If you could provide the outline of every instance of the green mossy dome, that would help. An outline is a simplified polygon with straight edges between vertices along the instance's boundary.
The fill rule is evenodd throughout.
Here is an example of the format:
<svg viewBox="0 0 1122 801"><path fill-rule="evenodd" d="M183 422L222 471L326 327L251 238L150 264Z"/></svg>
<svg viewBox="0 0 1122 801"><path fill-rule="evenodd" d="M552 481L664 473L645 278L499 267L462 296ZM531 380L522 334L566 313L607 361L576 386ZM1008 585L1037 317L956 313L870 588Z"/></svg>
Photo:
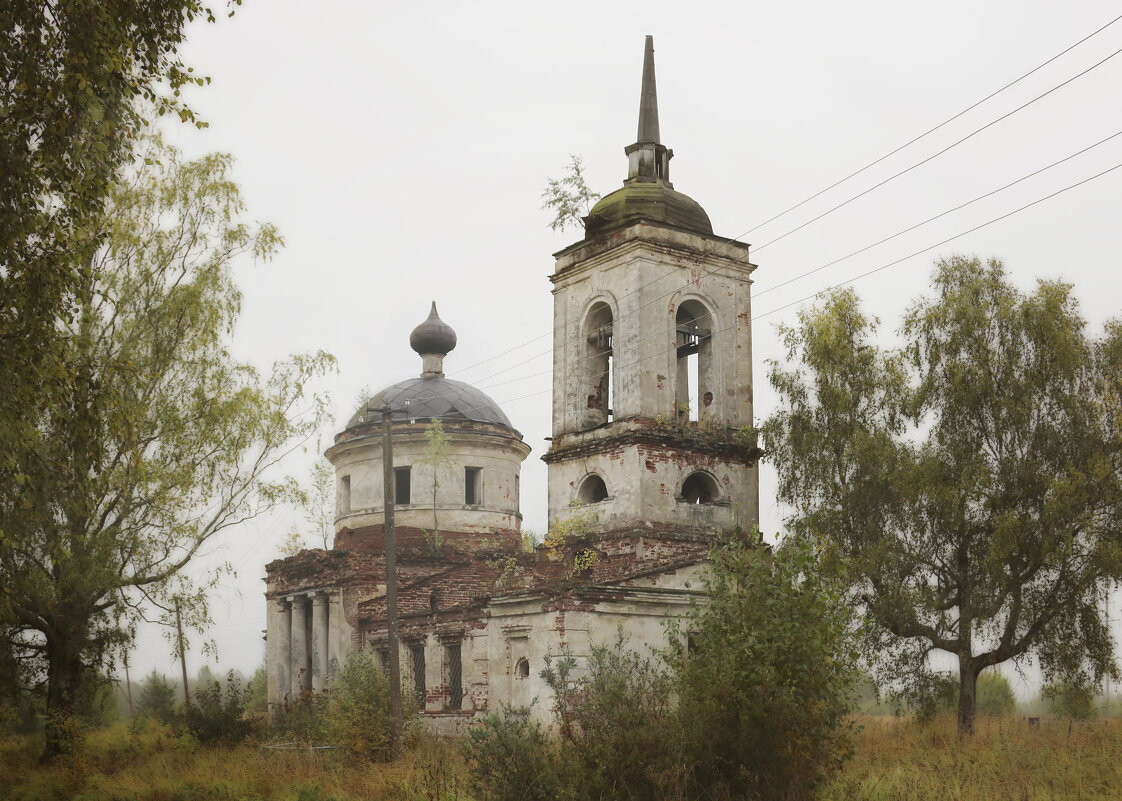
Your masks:
<svg viewBox="0 0 1122 801"><path fill-rule="evenodd" d="M588 237L627 226L642 220L659 223L712 235L713 231L711 223L704 209L690 197L671 188L662 180L645 182L635 181L602 198L585 218L585 233Z"/></svg>

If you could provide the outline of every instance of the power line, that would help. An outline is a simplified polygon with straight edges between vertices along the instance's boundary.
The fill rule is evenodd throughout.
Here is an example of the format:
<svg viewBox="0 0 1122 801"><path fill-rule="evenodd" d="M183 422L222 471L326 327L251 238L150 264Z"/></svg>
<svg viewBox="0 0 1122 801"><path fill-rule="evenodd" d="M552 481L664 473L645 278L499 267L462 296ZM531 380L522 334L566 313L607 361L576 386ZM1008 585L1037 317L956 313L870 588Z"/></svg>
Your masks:
<svg viewBox="0 0 1122 801"><path fill-rule="evenodd" d="M1059 165L1071 160L1122 135L1122 129L1069 155L1048 164L996 189L991 190L892 234L877 241L813 269L792 277L780 283L754 293L751 298L754 300L770 292L788 285L890 241L934 221L1008 189ZM484 390L537 377L552 372L547 370L505 381L479 387ZM662 337L664 332L655 332L639 339L639 343L655 337ZM713 311L721 311L737 304L733 303L717 306ZM539 357L532 357L513 366L527 363ZM687 322L697 322L696 318Z"/></svg>
<svg viewBox="0 0 1122 801"><path fill-rule="evenodd" d="M900 146L781 212L712 248L696 257L696 262L735 241L780 218L851 179L924 138L1025 79L1118 22L1122 17L1119 15L1022 75ZM1118 50L1105 59L1020 107L997 119L947 148L855 197L756 249L772 244L881 186L893 179L937 157L988 127L1004 119L1098 66L1118 53ZM551 332L546 332L529 340L483 360L455 371L454 375L469 371L549 336ZM484 381L550 352L547 350L501 371L477 380ZM651 284L662 280L675 273L669 273L646 283L626 295L623 299Z"/></svg>
<svg viewBox="0 0 1122 801"><path fill-rule="evenodd" d="M1081 72L1065 80L1017 107L980 127L946 147L881 181L762 245L755 248L757 252L818 221L858 199L923 165L928 163L982 132L1033 104L1090 72L1121 53L1122 47ZM687 286L693 279L669 292L651 299L634 310L620 315L618 319L622 320L641 311L654 303L669 297ZM679 268L643 284L621 297L621 301L660 281L677 274ZM549 352L548 350L478 380L485 381L504 373ZM726 240L722 245L714 247L691 260L700 265L701 260L734 240ZM582 335L578 332L575 336L565 341L563 345L570 344ZM703 275L713 274L714 270L704 270ZM740 260L734 259L730 264L736 264Z"/></svg>
<svg viewBox="0 0 1122 801"><path fill-rule="evenodd" d="M780 241L790 235L821 219L903 175L933 160L984 131L1097 68L1122 52L1120 48L1090 67L1075 75L1001 116L984 125L932 155L900 171L829 209L781 235L755 248L756 252Z"/></svg>
<svg viewBox="0 0 1122 801"><path fill-rule="evenodd" d="M802 298L775 308L764 313L755 315L751 318L752 323L794 306L816 298L827 292L852 283L897 265L1003 220L1053 198L1061 194L1090 182L1121 168L1122 162L1067 186L971 228L846 280L824 288ZM644 356L623 365L616 365L615 370L639 364L648 359L667 354L668 348L662 351ZM553 391L551 387L546 389L502 401L501 403L511 403ZM733 329L735 324L712 332L721 333Z"/></svg>

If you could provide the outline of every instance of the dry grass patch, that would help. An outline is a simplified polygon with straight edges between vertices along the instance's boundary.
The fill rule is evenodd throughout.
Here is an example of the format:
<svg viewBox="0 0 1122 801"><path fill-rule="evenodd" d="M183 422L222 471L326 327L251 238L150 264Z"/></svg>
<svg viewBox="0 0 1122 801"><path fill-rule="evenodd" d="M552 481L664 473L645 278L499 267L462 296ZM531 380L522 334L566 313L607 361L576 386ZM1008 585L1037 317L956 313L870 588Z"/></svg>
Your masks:
<svg viewBox="0 0 1122 801"><path fill-rule="evenodd" d="M1044 719L1037 729L1021 718L980 719L973 739L959 739L953 717L946 717L924 726L907 719L863 718L863 730L856 736L857 754L828 787L823 797L833 800L904 801L936 800L941 801L1040 801L1057 799L1117 801L1122 795L1122 721L1116 720L1083 724Z"/></svg>

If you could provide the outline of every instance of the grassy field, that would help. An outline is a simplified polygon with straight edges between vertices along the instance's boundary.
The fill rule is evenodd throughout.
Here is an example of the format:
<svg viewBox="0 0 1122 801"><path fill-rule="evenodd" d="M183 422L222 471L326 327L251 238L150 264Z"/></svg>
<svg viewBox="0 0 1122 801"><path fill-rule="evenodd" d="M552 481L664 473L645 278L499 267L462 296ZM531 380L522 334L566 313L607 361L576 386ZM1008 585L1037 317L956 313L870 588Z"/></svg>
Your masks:
<svg viewBox="0 0 1122 801"><path fill-rule="evenodd" d="M32 738L9 738L0 743L0 798L24 801L68 800L85 801L367 801L374 799L473 801L466 788L466 768L457 744L422 739L412 743L404 759L391 765L347 766L328 756L268 751L247 744L233 748L203 748L155 727L133 734L123 726L90 733L81 758L47 769L35 764L37 742ZM1044 799L1122 799L1122 720L1082 724L1045 720L1039 728L1030 728L1023 719L981 720L974 740L960 741L950 718L923 727L909 720L865 718L856 739L857 753L828 788L823 798L835 800L903 801L925 799L944 801L1036 801Z"/></svg>

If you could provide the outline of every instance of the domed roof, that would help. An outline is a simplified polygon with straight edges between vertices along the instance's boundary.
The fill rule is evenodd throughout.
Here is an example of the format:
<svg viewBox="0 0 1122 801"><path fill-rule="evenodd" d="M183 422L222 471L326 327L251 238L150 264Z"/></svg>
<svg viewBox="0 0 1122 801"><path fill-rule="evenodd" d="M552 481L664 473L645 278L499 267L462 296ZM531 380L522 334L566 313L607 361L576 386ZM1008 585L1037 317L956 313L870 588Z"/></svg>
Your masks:
<svg viewBox="0 0 1122 801"><path fill-rule="evenodd" d="M392 420L404 422L410 420L427 421L438 418L444 421L464 421L490 423L514 429L509 420L498 404L482 391L463 382L442 377L417 377L398 382L382 390L361 406L348 422L347 428L363 423L381 423L382 415L377 410L388 406L393 409Z"/></svg>
<svg viewBox="0 0 1122 801"><path fill-rule="evenodd" d="M630 225L641 220L665 223L676 227L713 234L712 225L704 209L690 197L673 189L665 181L641 182L636 181L627 184L622 188L602 198L593 208L585 220L586 237Z"/></svg>

